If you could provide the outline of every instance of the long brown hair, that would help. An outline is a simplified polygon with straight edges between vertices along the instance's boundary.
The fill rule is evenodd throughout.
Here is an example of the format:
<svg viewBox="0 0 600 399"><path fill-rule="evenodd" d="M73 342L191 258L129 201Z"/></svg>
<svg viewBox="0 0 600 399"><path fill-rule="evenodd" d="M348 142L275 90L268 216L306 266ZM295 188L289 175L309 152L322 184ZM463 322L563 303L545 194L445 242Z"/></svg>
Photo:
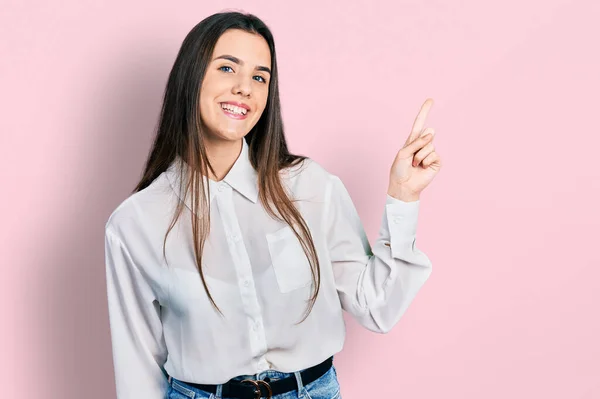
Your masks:
<svg viewBox="0 0 600 399"><path fill-rule="evenodd" d="M235 12L225 12L212 15L201 21L186 35L168 78L156 134L142 177L132 193L147 188L179 155L192 170L185 188L179 188L184 199L191 190L193 241L197 267L205 290L212 304L219 313L223 314L209 292L202 269L202 255L205 241L210 231L210 203L204 195L197 195L206 191L202 176L206 176L208 170L214 171L207 158L206 149L202 139L203 128L199 106L199 98L202 82L216 43L222 34L229 29L239 29L247 32L261 35L269 45L272 61L268 97L265 109L258 122L244 138L248 142L250 162L257 172L260 202L271 216L289 225L299 240L311 266L313 289L302 323L308 316L316 300L320 286L320 267L312 236L306 223L283 186L279 173L282 169L302 163L307 157L290 153L287 146L282 119L278 83L278 73L274 40L270 29L257 16ZM167 237L183 210L184 202L180 200L163 242L163 255L166 261L165 246ZM201 202L201 209L208 209L201 217L197 217ZM183 162L178 171L183 174Z"/></svg>

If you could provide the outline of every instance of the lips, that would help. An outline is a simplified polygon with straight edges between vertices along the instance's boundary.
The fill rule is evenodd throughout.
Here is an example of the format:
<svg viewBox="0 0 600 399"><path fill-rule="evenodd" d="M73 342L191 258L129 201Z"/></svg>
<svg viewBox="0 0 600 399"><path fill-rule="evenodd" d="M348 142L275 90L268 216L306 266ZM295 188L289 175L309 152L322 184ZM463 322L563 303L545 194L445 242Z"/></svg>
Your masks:
<svg viewBox="0 0 600 399"><path fill-rule="evenodd" d="M233 119L240 120L246 119L249 113L249 107L244 104L242 104L242 106L236 104L236 103L231 102L228 102L224 103L220 103L220 107L224 114L229 117ZM223 108L222 104L227 104L242 108L246 110L246 114L237 113L224 108Z"/></svg>
<svg viewBox="0 0 600 399"><path fill-rule="evenodd" d="M220 103L223 104L228 104L242 108L246 109L248 111L252 110L251 109L249 106L243 103L234 101L228 101Z"/></svg>

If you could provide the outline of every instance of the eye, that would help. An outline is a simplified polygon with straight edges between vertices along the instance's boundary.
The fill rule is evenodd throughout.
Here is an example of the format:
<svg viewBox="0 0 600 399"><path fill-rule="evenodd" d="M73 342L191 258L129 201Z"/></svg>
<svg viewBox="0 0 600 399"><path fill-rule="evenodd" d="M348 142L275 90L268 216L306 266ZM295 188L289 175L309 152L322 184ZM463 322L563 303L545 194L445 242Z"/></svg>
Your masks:
<svg viewBox="0 0 600 399"><path fill-rule="evenodd" d="M223 70L223 67L224 68L228 68L232 71L234 70L229 66L223 66L218 69L223 71L224 72L228 72Z"/></svg>
<svg viewBox="0 0 600 399"><path fill-rule="evenodd" d="M261 76L257 76L259 75L255 76L255 78L257 78L262 79L258 81L261 81L259 82L266 83L266 80Z"/></svg>

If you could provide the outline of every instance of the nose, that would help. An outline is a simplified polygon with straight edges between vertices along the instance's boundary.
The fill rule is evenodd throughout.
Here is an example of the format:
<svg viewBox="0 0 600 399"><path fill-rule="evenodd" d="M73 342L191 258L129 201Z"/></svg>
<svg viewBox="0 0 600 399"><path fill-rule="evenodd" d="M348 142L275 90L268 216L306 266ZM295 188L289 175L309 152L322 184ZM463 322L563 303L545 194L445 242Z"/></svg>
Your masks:
<svg viewBox="0 0 600 399"><path fill-rule="evenodd" d="M251 82L249 78L247 78L241 74L240 74L238 79L237 79L236 83L232 88L232 93L235 94L240 94L246 97L250 97L252 90Z"/></svg>

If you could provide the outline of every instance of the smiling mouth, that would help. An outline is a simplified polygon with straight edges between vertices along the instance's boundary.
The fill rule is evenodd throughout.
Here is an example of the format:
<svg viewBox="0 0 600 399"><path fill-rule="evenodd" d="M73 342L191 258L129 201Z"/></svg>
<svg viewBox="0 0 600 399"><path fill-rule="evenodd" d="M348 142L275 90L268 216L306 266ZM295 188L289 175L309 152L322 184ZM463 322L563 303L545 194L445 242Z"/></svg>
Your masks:
<svg viewBox="0 0 600 399"><path fill-rule="evenodd" d="M225 111L232 114L236 115L243 116L247 115L248 111L247 109L230 104L226 103L220 103L221 108Z"/></svg>

